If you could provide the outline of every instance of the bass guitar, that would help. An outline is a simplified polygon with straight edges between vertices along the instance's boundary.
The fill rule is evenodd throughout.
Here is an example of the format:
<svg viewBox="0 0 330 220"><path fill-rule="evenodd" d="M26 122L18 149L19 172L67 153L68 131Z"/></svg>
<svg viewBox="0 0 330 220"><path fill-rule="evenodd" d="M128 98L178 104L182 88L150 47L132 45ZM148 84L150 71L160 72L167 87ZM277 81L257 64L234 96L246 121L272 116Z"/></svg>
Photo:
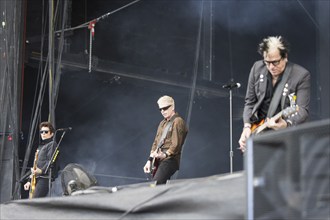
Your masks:
<svg viewBox="0 0 330 220"><path fill-rule="evenodd" d="M272 118L276 121L280 118L282 117L283 119L290 118L291 115L293 115L298 112L299 108L297 105L292 105L290 106L278 113L274 116ZM258 134L268 127L268 121L265 121L264 119L258 123L252 124L251 128L252 134L256 135L257 134Z"/></svg>
<svg viewBox="0 0 330 220"><path fill-rule="evenodd" d="M156 173L159 165L159 159L154 157L151 163L151 166L150 171L152 172L150 172L153 178Z"/></svg>
<svg viewBox="0 0 330 220"><path fill-rule="evenodd" d="M160 159L155 157L154 157L152 161L151 160L151 165L150 169L152 177L154 177L155 173L156 174L160 161ZM161 147L157 147L157 153L159 153L163 145L163 144L159 146Z"/></svg>
<svg viewBox="0 0 330 220"><path fill-rule="evenodd" d="M33 198L34 190L35 192L36 182L36 174L31 173L31 182L29 194L29 198ZM37 168L38 153L39 151L37 150L35 154L35 156L33 166L33 170L36 170Z"/></svg>

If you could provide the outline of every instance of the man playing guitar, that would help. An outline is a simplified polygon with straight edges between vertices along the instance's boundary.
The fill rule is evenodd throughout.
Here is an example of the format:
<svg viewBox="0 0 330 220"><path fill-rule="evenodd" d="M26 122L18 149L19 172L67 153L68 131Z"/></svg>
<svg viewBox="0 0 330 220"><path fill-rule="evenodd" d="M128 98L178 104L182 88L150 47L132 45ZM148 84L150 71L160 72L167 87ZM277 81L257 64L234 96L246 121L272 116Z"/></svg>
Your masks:
<svg viewBox="0 0 330 220"><path fill-rule="evenodd" d="M243 116L244 127L239 140L240 149L243 153L246 149L246 141L252 133L252 129L254 124L264 120L268 129L276 130L300 124L306 121L309 115L310 89L310 72L301 66L288 61L289 44L282 36L270 36L262 40L258 49L259 54L263 56L263 60L255 62L250 72L245 101ZM299 108L297 114L290 118L274 117L274 115L282 111L292 104L289 99L290 95L294 95L296 104Z"/></svg>
<svg viewBox="0 0 330 220"><path fill-rule="evenodd" d="M156 184L163 184L179 169L182 147L184 143L188 130L184 121L175 110L175 106L174 99L169 96L161 96L157 102L159 109L161 113L164 118L160 123L157 130L156 136L152 145L149 157L143 169L145 173L151 173L153 177L152 178L153 181L156 181Z"/></svg>
<svg viewBox="0 0 330 220"><path fill-rule="evenodd" d="M49 191L49 169L47 172L47 167L51 159L56 146L53 139L54 134L55 130L50 122L42 122L39 126L40 132L41 142L37 149L33 168L31 168L31 181L28 181L24 186L25 190L33 189L32 191L30 190L30 194L29 198L46 197Z"/></svg>

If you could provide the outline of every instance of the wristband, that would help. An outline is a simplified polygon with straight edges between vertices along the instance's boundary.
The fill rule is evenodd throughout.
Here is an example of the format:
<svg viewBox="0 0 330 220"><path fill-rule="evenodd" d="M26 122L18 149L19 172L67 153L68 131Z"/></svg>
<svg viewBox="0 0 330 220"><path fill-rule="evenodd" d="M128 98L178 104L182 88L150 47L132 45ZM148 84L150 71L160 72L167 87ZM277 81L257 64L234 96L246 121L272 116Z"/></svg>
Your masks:
<svg viewBox="0 0 330 220"><path fill-rule="evenodd" d="M153 159L153 157L149 157L148 160L148 161L152 161Z"/></svg>
<svg viewBox="0 0 330 220"><path fill-rule="evenodd" d="M246 125L242 128L251 128L251 126L250 125Z"/></svg>

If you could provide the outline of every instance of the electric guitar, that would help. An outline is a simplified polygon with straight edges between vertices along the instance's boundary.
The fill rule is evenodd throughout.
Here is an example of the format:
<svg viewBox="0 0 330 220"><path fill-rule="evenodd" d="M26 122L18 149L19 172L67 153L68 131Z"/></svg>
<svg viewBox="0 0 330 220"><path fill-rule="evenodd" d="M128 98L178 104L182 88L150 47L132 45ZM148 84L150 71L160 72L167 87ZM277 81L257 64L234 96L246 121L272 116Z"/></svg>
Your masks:
<svg viewBox="0 0 330 220"><path fill-rule="evenodd" d="M151 170L150 174L152 175L153 178L156 173L159 165L160 160L161 159L154 157L152 161L151 162L150 172ZM160 145L162 146L157 148L157 152L158 154L160 150L163 145Z"/></svg>
<svg viewBox="0 0 330 220"><path fill-rule="evenodd" d="M293 115L299 111L299 109L298 105L291 105L275 115L275 116L271 117L276 121L280 118L282 117L284 119L288 118L292 115ZM252 124L251 128L252 134L258 134L263 131L263 130L267 128L268 124L268 122L264 119L258 123Z"/></svg>
<svg viewBox="0 0 330 220"><path fill-rule="evenodd" d="M153 178L156 173L159 165L159 159L157 158L153 158L152 163L151 161L151 166L150 171L152 172L150 172Z"/></svg>
<svg viewBox="0 0 330 220"><path fill-rule="evenodd" d="M29 198L33 198L34 190L35 192L36 180L36 174L33 174L32 172L31 177L31 182L29 194ZM35 154L34 162L33 166L33 170L36 170L37 168L38 153L39 151L37 150Z"/></svg>

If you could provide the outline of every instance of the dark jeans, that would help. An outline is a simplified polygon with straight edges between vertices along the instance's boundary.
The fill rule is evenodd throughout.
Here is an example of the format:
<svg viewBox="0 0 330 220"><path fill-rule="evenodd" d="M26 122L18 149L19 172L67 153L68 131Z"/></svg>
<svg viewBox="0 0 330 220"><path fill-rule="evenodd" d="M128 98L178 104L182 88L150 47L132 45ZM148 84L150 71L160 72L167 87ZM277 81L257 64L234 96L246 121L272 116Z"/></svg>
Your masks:
<svg viewBox="0 0 330 220"><path fill-rule="evenodd" d="M165 184L178 169L178 165L176 161L172 158L165 160L160 163L156 172L152 180L155 181L157 181L156 184Z"/></svg>
<svg viewBox="0 0 330 220"><path fill-rule="evenodd" d="M37 180L36 185L33 197L34 198L46 197L48 195L49 187L49 179L47 178L42 178L41 177L37 178Z"/></svg>

